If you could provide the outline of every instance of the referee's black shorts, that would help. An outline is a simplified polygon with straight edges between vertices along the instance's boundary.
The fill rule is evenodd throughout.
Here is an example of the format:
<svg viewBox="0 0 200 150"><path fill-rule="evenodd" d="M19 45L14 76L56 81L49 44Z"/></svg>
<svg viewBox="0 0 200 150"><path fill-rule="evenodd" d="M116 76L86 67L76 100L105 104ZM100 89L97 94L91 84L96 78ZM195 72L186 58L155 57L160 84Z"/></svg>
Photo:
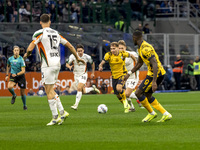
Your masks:
<svg viewBox="0 0 200 150"><path fill-rule="evenodd" d="M24 73L23 75L15 76L17 77L12 77L12 73L10 76L10 80L8 81L16 82L14 83L18 84L19 87L23 89L26 89L26 81Z"/></svg>

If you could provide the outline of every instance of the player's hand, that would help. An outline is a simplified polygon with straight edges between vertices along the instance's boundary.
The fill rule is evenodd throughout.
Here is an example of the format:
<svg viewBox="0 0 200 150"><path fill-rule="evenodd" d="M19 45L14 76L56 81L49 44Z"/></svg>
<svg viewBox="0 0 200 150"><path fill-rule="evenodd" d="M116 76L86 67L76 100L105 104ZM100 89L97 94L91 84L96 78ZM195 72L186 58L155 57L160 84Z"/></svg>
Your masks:
<svg viewBox="0 0 200 150"><path fill-rule="evenodd" d="M157 83L156 82L152 82L152 90L154 93L157 89Z"/></svg>
<svg viewBox="0 0 200 150"><path fill-rule="evenodd" d="M127 74L124 76L124 77L123 81L126 82L126 81L129 77L131 75Z"/></svg>
<svg viewBox="0 0 200 150"><path fill-rule="evenodd" d="M68 67L71 72L73 66L70 66Z"/></svg>
<svg viewBox="0 0 200 150"><path fill-rule="evenodd" d="M5 79L6 83L8 80L8 76L6 76Z"/></svg>
<svg viewBox="0 0 200 150"><path fill-rule="evenodd" d="M84 60L83 59L77 58L78 65L81 61L84 65L86 64Z"/></svg>
<svg viewBox="0 0 200 150"><path fill-rule="evenodd" d="M103 67L99 66L99 71L102 72L103 71Z"/></svg>
<svg viewBox="0 0 200 150"><path fill-rule="evenodd" d="M95 76L93 72L91 75L91 78L95 78L93 77Z"/></svg>
<svg viewBox="0 0 200 150"><path fill-rule="evenodd" d="M16 74L12 74L12 77L16 77L17 75Z"/></svg>
<svg viewBox="0 0 200 150"><path fill-rule="evenodd" d="M25 61L27 57L27 53L25 53L23 57L23 58Z"/></svg>

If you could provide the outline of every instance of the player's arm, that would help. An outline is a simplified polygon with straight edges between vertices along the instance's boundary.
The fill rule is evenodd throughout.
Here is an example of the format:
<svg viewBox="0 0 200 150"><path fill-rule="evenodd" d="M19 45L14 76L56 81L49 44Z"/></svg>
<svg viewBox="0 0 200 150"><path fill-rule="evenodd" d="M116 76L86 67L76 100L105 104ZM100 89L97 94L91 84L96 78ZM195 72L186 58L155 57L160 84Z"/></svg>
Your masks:
<svg viewBox="0 0 200 150"><path fill-rule="evenodd" d="M70 69L68 70L71 70L73 66L68 63L66 63L66 67Z"/></svg>
<svg viewBox="0 0 200 150"><path fill-rule="evenodd" d="M74 55L78 63L81 62L84 64L85 64L85 61L79 58L79 56L78 56L76 51L74 47L68 42L64 45L64 46L68 48L73 55Z"/></svg>
<svg viewBox="0 0 200 150"><path fill-rule="evenodd" d="M103 65L105 64L105 60L102 60L100 64L99 65L99 71L103 71Z"/></svg>
<svg viewBox="0 0 200 150"><path fill-rule="evenodd" d="M9 71L11 67L10 66L8 63L6 69L6 75L5 80L7 83Z"/></svg>
<svg viewBox="0 0 200 150"><path fill-rule="evenodd" d="M135 63L136 65L137 61L137 60L134 55L130 54L130 56Z"/></svg>
<svg viewBox="0 0 200 150"><path fill-rule="evenodd" d="M155 92L157 88L157 82L156 84L157 77L158 67L157 62L155 58L156 57L152 57L151 59L150 57L150 63L153 69L153 76L152 87L152 91Z"/></svg>
<svg viewBox="0 0 200 150"><path fill-rule="evenodd" d="M94 76L95 68L95 63L93 62L91 66L92 66L92 71L91 78L94 78L95 74Z"/></svg>
<svg viewBox="0 0 200 150"><path fill-rule="evenodd" d="M18 76L24 74L25 74L25 66L23 66L22 68L21 66L21 71L15 75Z"/></svg>
<svg viewBox="0 0 200 150"><path fill-rule="evenodd" d="M136 64L133 69L126 74L124 78L125 82L129 77L130 75L140 69L140 67L143 65L143 61L140 56L139 56L138 60Z"/></svg>
<svg viewBox="0 0 200 150"><path fill-rule="evenodd" d="M27 49L27 51L24 55L24 57L23 55L24 60L31 55L32 52L35 47L35 43L34 42L36 41L33 40L29 45Z"/></svg>

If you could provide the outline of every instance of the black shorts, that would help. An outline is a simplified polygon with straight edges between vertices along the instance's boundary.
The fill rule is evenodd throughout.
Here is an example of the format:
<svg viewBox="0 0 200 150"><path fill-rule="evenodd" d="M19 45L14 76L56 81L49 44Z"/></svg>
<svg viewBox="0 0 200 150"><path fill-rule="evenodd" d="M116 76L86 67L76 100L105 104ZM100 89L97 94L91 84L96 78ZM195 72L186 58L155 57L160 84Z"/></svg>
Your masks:
<svg viewBox="0 0 200 150"><path fill-rule="evenodd" d="M26 81L24 73L23 75L15 76L17 77L12 77L12 73L10 76L10 80L8 81L16 82L14 83L18 84L19 87L23 89L27 88L26 87Z"/></svg>
<svg viewBox="0 0 200 150"><path fill-rule="evenodd" d="M152 88L152 83L153 77L147 76L146 77L139 86L140 91L141 90L145 93L153 93ZM164 78L164 75L158 77L156 82L157 84L158 87L163 80Z"/></svg>
<svg viewBox="0 0 200 150"><path fill-rule="evenodd" d="M123 80L124 76L119 77L121 78L115 79L112 78L112 84L114 92L114 94L118 95L119 93L116 88L117 84L119 84L123 85L124 90L125 88L125 83L124 85Z"/></svg>

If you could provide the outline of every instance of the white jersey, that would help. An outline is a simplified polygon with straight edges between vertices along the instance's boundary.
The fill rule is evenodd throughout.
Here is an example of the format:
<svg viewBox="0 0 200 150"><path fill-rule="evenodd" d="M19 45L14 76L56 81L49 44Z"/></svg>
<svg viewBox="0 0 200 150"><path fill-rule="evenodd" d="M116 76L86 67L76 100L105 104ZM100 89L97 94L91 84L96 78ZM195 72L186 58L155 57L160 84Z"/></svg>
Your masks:
<svg viewBox="0 0 200 150"><path fill-rule="evenodd" d="M68 42L68 41L59 34L58 31L52 29L48 27L39 30L34 33L32 38L34 43L35 44L36 44L38 51L40 55L41 61L41 68L48 67L53 67L57 66L60 67L60 50L59 45L60 43L64 45Z"/></svg>
<svg viewBox="0 0 200 150"><path fill-rule="evenodd" d="M91 57L92 56L90 56L86 54L84 52L82 57L78 56L85 61L86 65L85 65L81 62L79 62L79 66L76 59L74 55L72 54L70 55L68 63L69 64L73 63L74 67L73 72L75 76L80 76L84 74L87 70L87 63L88 61L91 65L93 62L93 61Z"/></svg>
<svg viewBox="0 0 200 150"><path fill-rule="evenodd" d="M130 57L129 57L125 59L125 63L127 71L131 71L135 65L133 59ZM139 80L139 71L136 71L136 72L130 75L129 79L134 79ZM133 55L137 60L138 58L138 54L136 52L132 51L127 51L128 53Z"/></svg>

